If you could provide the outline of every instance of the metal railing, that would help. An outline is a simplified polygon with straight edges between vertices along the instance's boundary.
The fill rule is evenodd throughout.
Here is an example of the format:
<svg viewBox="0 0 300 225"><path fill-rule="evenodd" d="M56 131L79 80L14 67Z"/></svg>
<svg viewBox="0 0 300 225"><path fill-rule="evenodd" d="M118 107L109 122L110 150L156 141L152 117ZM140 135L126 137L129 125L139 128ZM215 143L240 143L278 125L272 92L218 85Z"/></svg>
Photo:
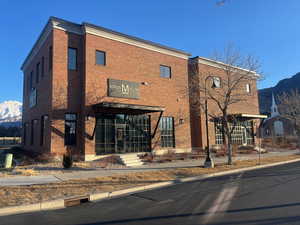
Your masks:
<svg viewBox="0 0 300 225"><path fill-rule="evenodd" d="M21 137L0 137L0 146L11 145L16 145L21 144Z"/></svg>

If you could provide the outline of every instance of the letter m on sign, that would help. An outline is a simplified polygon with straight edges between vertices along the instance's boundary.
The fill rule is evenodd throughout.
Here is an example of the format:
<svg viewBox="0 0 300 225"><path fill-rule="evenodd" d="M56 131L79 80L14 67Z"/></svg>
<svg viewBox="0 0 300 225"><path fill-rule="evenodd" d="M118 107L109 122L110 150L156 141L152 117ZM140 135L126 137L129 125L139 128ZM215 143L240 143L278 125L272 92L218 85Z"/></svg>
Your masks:
<svg viewBox="0 0 300 225"><path fill-rule="evenodd" d="M129 95L129 85L127 84L122 84L121 86L122 94Z"/></svg>

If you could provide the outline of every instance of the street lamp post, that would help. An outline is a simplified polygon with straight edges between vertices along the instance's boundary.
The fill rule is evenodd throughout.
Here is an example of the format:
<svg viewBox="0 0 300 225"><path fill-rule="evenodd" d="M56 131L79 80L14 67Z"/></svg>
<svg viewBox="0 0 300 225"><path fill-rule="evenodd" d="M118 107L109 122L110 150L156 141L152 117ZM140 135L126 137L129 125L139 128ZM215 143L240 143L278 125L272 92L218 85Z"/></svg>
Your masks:
<svg viewBox="0 0 300 225"><path fill-rule="evenodd" d="M211 157L210 150L209 138L208 119L208 109L207 92L206 83L209 78L213 78L211 76L207 76L205 80L204 87L205 85L205 111L206 129L206 144L207 142L206 151L206 158L204 163L204 167L207 168L214 168L214 163Z"/></svg>

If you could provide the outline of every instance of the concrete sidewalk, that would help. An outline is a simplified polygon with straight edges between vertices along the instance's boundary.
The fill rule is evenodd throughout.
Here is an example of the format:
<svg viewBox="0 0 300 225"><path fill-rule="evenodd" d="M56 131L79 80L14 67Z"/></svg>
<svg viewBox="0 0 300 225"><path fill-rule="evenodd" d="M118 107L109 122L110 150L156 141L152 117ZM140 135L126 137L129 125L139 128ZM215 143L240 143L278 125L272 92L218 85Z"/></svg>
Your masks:
<svg viewBox="0 0 300 225"><path fill-rule="evenodd" d="M202 166L204 162L204 158L200 160L192 160L180 161L165 163L153 163L137 167L131 168L109 168L111 169L95 168L94 170L84 171L78 171L66 173L60 173L48 175L34 176L17 176L4 178L0 178L0 186L17 186L22 185L43 184L66 181L73 179L82 179L113 175L126 174L136 172L141 172L154 171L166 169L177 168L191 167ZM299 151L292 150L294 151L278 152L272 152L264 154L261 154L261 158L266 158L276 156L285 156L299 154ZM233 160L237 160L258 159L259 155L257 154L253 154L249 155L239 155L233 158ZM227 162L227 157L223 157L219 158L214 158L215 163L222 163Z"/></svg>

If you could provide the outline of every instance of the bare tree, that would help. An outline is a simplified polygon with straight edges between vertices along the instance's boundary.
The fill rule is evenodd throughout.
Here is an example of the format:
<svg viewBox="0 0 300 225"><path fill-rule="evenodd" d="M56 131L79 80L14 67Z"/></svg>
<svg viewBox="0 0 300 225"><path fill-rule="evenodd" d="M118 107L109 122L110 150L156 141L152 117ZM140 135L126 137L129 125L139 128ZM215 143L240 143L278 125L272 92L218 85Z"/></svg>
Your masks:
<svg viewBox="0 0 300 225"><path fill-rule="evenodd" d="M291 121L293 125L296 132L296 134L298 138L298 146L300 146L300 95L299 90L296 89L292 90L288 93L285 92L278 96L279 102L279 110L282 116L287 119Z"/></svg>
<svg viewBox="0 0 300 225"><path fill-rule="evenodd" d="M216 75L212 72L203 69L199 69L197 58L191 61L190 66L191 70L190 71L190 92L191 110L198 108L204 113L206 109L206 103L209 102L209 105L213 105L207 112L211 120L218 121L222 124L221 129L224 139L224 143L227 147L228 159L228 164L232 165L232 133L238 120L238 119L232 112L231 107L249 99L249 94L245 90L245 86L252 81L258 79L259 75L258 76L259 62L251 56L242 56L239 51L232 46L228 46L222 53L216 54L214 60L218 63L219 67L222 71L222 77L216 78ZM208 81L210 81L212 85L208 85ZM193 74L198 74L198 76L193 76Z"/></svg>

